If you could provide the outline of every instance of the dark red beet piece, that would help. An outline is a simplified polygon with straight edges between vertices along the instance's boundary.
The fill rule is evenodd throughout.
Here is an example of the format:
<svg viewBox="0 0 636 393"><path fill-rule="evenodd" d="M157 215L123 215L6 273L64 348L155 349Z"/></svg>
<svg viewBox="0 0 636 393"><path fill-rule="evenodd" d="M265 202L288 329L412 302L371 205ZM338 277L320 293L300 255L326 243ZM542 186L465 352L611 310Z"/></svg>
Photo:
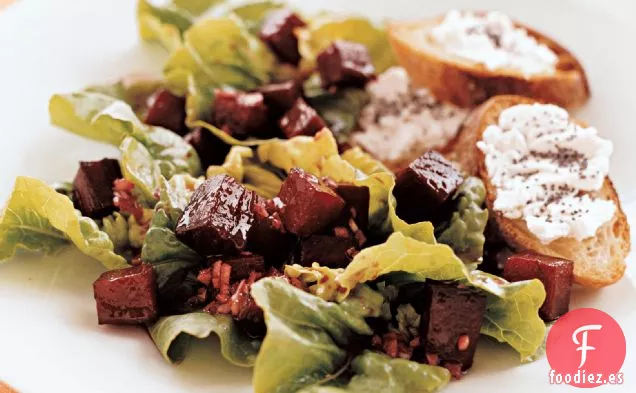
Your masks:
<svg viewBox="0 0 636 393"><path fill-rule="evenodd" d="M281 9L269 13L262 24L259 35L260 37L278 57L280 61L288 63L297 66L300 60L300 54L298 48L298 40L293 31L297 28L306 26L306 24L299 16L288 9Z"/></svg>
<svg viewBox="0 0 636 393"><path fill-rule="evenodd" d="M298 259L298 263L304 266L311 266L312 262L317 262L322 266L334 268L346 267L348 265L356 251L356 249L353 238L349 237L345 238L325 235L314 235L302 240L301 239Z"/></svg>
<svg viewBox="0 0 636 393"><path fill-rule="evenodd" d="M253 93L234 92L223 90L217 90L215 94L214 115L215 125L234 137L240 139L244 139L250 136L262 136L268 132L268 111L262 94L257 92Z"/></svg>
<svg viewBox="0 0 636 393"><path fill-rule="evenodd" d="M363 87L369 81L375 77L375 69L366 46L361 44L348 41L339 40L332 43L332 45L321 52L317 58L317 65L323 87L328 88L333 86L342 87L352 86L357 87Z"/></svg>
<svg viewBox="0 0 636 393"><path fill-rule="evenodd" d="M94 282L93 286L96 303L99 324L136 324L153 321L157 316L156 276L152 267L146 263L133 267L105 272Z"/></svg>
<svg viewBox="0 0 636 393"><path fill-rule="evenodd" d="M541 317L546 321L552 321L557 319L568 311L573 280L573 262L569 260L528 252L523 252L509 257L505 264L503 274L504 278L513 282L534 279L539 279L544 285L546 292L546 299L539 312Z"/></svg>
<svg viewBox="0 0 636 393"><path fill-rule="evenodd" d="M212 165L221 165L224 161L231 148L231 146L227 144L206 129L198 127L186 135L184 139L193 146L199 157L203 168L206 168Z"/></svg>
<svg viewBox="0 0 636 393"><path fill-rule="evenodd" d="M441 366L459 364L464 371L471 367L478 340L480 335L480 330L486 308L486 296L478 290L455 283L440 282L429 280L426 284L422 305L418 311L422 315L420 324L421 344L428 361Z"/></svg>
<svg viewBox="0 0 636 393"><path fill-rule="evenodd" d="M177 224L176 231L177 238L203 256L218 255L238 252L244 250L247 243L247 235L254 220L252 205L259 198L254 192L246 189L231 177L223 174L214 176L208 179L194 191L191 200Z"/></svg>
<svg viewBox="0 0 636 393"><path fill-rule="evenodd" d="M289 80L289 81L277 83L272 83L261 87L257 90L263 95L265 103L269 109L279 115L281 115L288 111L293 105L297 98L301 97L301 86L297 81Z"/></svg>
<svg viewBox="0 0 636 393"><path fill-rule="evenodd" d="M369 215L370 192L368 186L358 186L351 184L346 184L342 183L337 185L335 191L346 201L346 207L352 210L352 214L358 227L363 231L367 231Z"/></svg>
<svg viewBox="0 0 636 393"><path fill-rule="evenodd" d="M450 202L452 196L463 182L463 178L459 171L449 161L436 151L429 151L418 158L401 171L397 176L396 183L393 193L396 199L398 216L409 223L414 223L429 220L435 220L446 215L453 208Z"/></svg>
<svg viewBox="0 0 636 393"><path fill-rule="evenodd" d="M265 201L261 199L253 205L254 222L248 235L248 244L247 249L251 251L264 256L267 263L271 266L279 267L289 262L294 247L296 242L296 236L286 231L278 210L274 201Z"/></svg>
<svg viewBox="0 0 636 393"><path fill-rule="evenodd" d="M185 106L185 98L173 95L168 89L159 89L156 93L149 97L147 104L148 108L144 121L146 124L163 127L173 131L179 135L183 135L188 132L185 122L186 115Z"/></svg>
<svg viewBox="0 0 636 393"><path fill-rule="evenodd" d="M80 161L80 165L73 182L73 199L81 213L85 216L97 219L105 217L115 211L113 184L115 180L122 177L121 169L117 160L106 158L99 161Z"/></svg>
<svg viewBox="0 0 636 393"><path fill-rule="evenodd" d="M319 114L301 98L298 98L292 107L279 121L279 125L284 134L288 138L292 138L301 135L312 136L325 127L326 127L326 124Z"/></svg>
<svg viewBox="0 0 636 393"><path fill-rule="evenodd" d="M264 273L266 270L265 261L263 257L259 255L246 253L242 253L241 255L222 258L223 262L231 266L232 268L230 276L231 283L249 277L251 272Z"/></svg>
<svg viewBox="0 0 636 393"><path fill-rule="evenodd" d="M284 224L287 230L302 237L306 237L319 232L324 229L336 219L342 211L345 204L344 200L331 189L321 184L316 177L298 168L293 168L281 186L279 197L284 205L282 216Z"/></svg>

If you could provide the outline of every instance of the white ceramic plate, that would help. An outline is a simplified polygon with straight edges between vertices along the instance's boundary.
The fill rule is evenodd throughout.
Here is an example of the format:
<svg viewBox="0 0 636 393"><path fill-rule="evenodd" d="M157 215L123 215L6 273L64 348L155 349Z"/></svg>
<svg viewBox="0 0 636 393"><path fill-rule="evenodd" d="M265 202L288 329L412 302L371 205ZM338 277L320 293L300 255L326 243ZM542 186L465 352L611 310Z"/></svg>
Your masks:
<svg viewBox="0 0 636 393"><path fill-rule="evenodd" d="M98 264L72 250L53 259L24 254L0 268L0 378L24 392L232 392L250 392L250 370L230 366L218 355L218 346L213 338L196 344L186 361L177 368L166 364L158 354L146 333L140 328L99 327L96 322L91 283L102 270ZM162 50L141 46L136 36L133 0L85 1L58 0L50 1L23 0L0 14L0 170L0 199L6 199L16 175L30 175L49 181L72 179L79 160L88 160L116 154L115 149L85 140L48 125L47 104L50 94L78 89L87 84L104 82L132 72L160 71ZM348 0L292 1L300 7L365 13L375 18L410 18L431 16L453 7L503 10L558 39L579 56L588 70L594 97L578 115L598 127L601 133L615 142L612 174L631 222L636 222L636 181L634 177L636 90L636 31L633 27L636 5L633 1L569 1L537 0L521 2L487 0L479 1ZM575 388L550 386L547 379L549 366L545 360L519 367L517 355L503 346L481 342L473 371L460 382L451 383L446 392L470 392L562 390ZM636 310L630 300L636 299L633 282L626 278L612 287L596 292L575 290L573 307L599 307L618 320L626 334L628 345L624 385L598 388L609 392L632 391L636 388L636 342L630 334L636 331Z"/></svg>

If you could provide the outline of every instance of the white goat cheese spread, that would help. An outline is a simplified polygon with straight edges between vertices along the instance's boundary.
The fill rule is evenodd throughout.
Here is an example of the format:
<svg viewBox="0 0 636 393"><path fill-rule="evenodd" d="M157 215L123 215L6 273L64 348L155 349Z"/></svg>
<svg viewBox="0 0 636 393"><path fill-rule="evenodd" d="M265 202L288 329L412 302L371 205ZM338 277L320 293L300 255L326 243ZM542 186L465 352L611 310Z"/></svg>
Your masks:
<svg viewBox="0 0 636 393"><path fill-rule="evenodd" d="M360 131L352 135L353 144L358 145L382 161L397 161L403 158L421 154L428 150L443 147L455 136L462 122L467 115L467 111L449 104L438 102L427 89L413 87L405 70L400 67L392 67L383 73L374 81L366 85L370 96L370 103L363 109L359 121Z"/></svg>
<svg viewBox="0 0 636 393"><path fill-rule="evenodd" d="M567 237L582 240L595 235L597 229L613 217L617 206L611 201L598 198L594 193L601 189L609 170L610 157L613 149L612 142L598 136L596 128L583 127L573 122L567 111L555 105L534 104L509 107L500 113L498 124L488 126L477 146L484 153L487 172L492 184L497 189L493 208L509 219L523 219L532 233L543 243L547 244L559 238Z"/></svg>
<svg viewBox="0 0 636 393"><path fill-rule="evenodd" d="M440 46L444 51L467 60L482 64L489 70L508 69L514 69L527 76L542 73L553 73L559 57L548 47L540 43L524 29L516 27L511 19L501 12L493 11L483 14L466 11L453 10L448 12L442 22L433 28L430 33L433 42Z"/></svg>

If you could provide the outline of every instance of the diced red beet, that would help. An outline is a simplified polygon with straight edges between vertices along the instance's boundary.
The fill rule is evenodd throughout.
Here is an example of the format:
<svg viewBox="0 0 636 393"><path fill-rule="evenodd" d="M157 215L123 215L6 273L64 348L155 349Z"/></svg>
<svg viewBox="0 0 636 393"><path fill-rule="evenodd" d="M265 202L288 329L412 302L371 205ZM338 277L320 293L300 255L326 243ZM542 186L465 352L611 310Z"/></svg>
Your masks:
<svg viewBox="0 0 636 393"><path fill-rule="evenodd" d="M301 84L294 80L277 83L272 83L261 87L257 90L263 95L265 103L271 111L280 116L289 110L293 105L297 98L301 97Z"/></svg>
<svg viewBox="0 0 636 393"><path fill-rule="evenodd" d="M106 158L99 161L83 161L79 163L80 165L73 182L73 199L81 213L85 216L97 219L105 217L115 211L113 184L115 180L122 177L121 169L117 160Z"/></svg>
<svg viewBox="0 0 636 393"><path fill-rule="evenodd" d="M156 288L156 277L153 268L147 264L142 264L134 267L104 272L93 284L99 324L136 324L153 321L157 316L158 310Z"/></svg>
<svg viewBox="0 0 636 393"><path fill-rule="evenodd" d="M279 198L285 204L282 214L283 222L287 230L302 237L306 237L319 232L324 229L338 217L343 209L345 204L344 200L331 189L321 184L316 177L298 168L293 168L283 183L279 193Z"/></svg>
<svg viewBox="0 0 636 393"><path fill-rule="evenodd" d="M480 333L486 307L486 296L478 290L450 282L442 282L427 280L423 300L417 311L421 313L420 331L422 348L427 359L434 359L439 366L461 364L461 370L466 370L472 366L473 359Z"/></svg>
<svg viewBox="0 0 636 393"><path fill-rule="evenodd" d="M215 94L214 113L215 125L234 137L238 139L244 139L250 136L260 136L269 133L268 118L268 111L262 94L257 92L251 93L236 92L224 90L217 90Z"/></svg>
<svg viewBox="0 0 636 393"><path fill-rule="evenodd" d="M345 201L346 207L353 210L355 222L362 231L366 231L368 226L369 214L370 192L368 186L357 186L353 184L348 184L342 183L337 185L335 190Z"/></svg>
<svg viewBox="0 0 636 393"><path fill-rule="evenodd" d="M436 151L429 151L418 158L401 171L397 176L396 183L393 193L397 202L397 215L408 223L414 223L429 220L435 221L439 216L446 216L452 207L450 203L452 196L463 182L463 178L459 171L449 161Z"/></svg>
<svg viewBox="0 0 636 393"><path fill-rule="evenodd" d="M342 87L350 86L363 87L369 81L375 77L375 69L366 46L361 44L348 41L338 40L319 54L317 58L317 65L323 87L328 88L333 86Z"/></svg>
<svg viewBox="0 0 636 393"><path fill-rule="evenodd" d="M333 268L340 268L348 265L356 251L356 248L352 237L345 237L347 238L324 235L314 235L301 240L298 258L298 263L304 266L310 266L314 262L318 262L321 266L325 266Z"/></svg>
<svg viewBox="0 0 636 393"><path fill-rule="evenodd" d="M197 127L183 138L193 146L199 157L203 168L206 168L212 165L219 165L223 163L232 146L227 144L206 129L201 127Z"/></svg>
<svg viewBox="0 0 636 393"><path fill-rule="evenodd" d="M295 29L306 26L306 24L299 16L288 9L281 9L269 13L262 24L259 35L260 37L278 57L280 61L297 66L300 60L300 54L298 48L298 40L294 32Z"/></svg>
<svg viewBox="0 0 636 393"><path fill-rule="evenodd" d="M292 138L301 135L312 136L325 127L326 127L326 124L319 114L301 98L298 98L290 110L286 112L284 116L279 120L279 125L284 134L288 138Z"/></svg>
<svg viewBox="0 0 636 393"><path fill-rule="evenodd" d="M507 260L504 267L503 275L505 279L513 282L534 279L539 279L544 285L546 292L546 299L539 312L541 317L548 322L557 319L568 311L573 280L573 262L569 260L528 252L523 252L510 256Z"/></svg>
<svg viewBox="0 0 636 393"><path fill-rule="evenodd" d="M189 131L185 124L186 113L185 108L185 98L173 95L168 89L159 89L156 93L149 97L147 105L148 107L144 121L146 124L163 127L173 131L179 135L183 135Z"/></svg>
<svg viewBox="0 0 636 393"><path fill-rule="evenodd" d="M177 238L203 256L236 253L245 249L247 242L247 236L254 220L252 209L253 204L258 198L255 192L247 190L230 176L224 174L214 176L208 179L194 191L191 200L177 224L176 231Z"/></svg>
<svg viewBox="0 0 636 393"><path fill-rule="evenodd" d="M265 201L261 199L253 205L254 222L248 235L248 244L247 249L251 251L264 256L267 263L271 266L279 267L289 262L292 253L296 242L296 236L286 231L281 219L280 214L273 201Z"/></svg>
<svg viewBox="0 0 636 393"><path fill-rule="evenodd" d="M252 272L263 273L266 271L265 260L261 255L243 253L243 254L236 256L223 258L223 262L231 266L232 268L230 277L231 283L242 279L248 278Z"/></svg>

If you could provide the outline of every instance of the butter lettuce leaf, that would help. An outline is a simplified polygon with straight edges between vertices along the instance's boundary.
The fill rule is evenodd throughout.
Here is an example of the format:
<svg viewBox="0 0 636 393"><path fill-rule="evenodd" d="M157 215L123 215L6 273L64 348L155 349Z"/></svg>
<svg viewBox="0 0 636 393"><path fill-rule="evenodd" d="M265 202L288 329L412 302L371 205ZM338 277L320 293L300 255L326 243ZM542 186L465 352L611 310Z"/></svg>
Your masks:
<svg viewBox="0 0 636 393"><path fill-rule="evenodd" d="M233 146L222 165L218 166L210 166L207 171L207 176L210 177L219 174L226 174L233 177L247 188L255 191L260 195L266 198L274 198L278 193L282 183L282 179L272 168L262 164L255 157L253 150L247 147L241 146Z"/></svg>
<svg viewBox="0 0 636 393"><path fill-rule="evenodd" d="M176 225L189 201L194 190L202 183L202 179L193 178L187 175L178 175L167 181L161 177L159 187L160 199L155 208L150 227L145 237L141 253L141 259L145 262L150 263L156 270L158 291L160 298L169 298L176 293L192 293L195 280L185 280L200 264L202 260L200 255L177 239L175 232Z"/></svg>
<svg viewBox="0 0 636 393"><path fill-rule="evenodd" d="M258 305L263 309L267 326L267 332L256 360L254 372L253 386L256 393L275 392L296 392L301 388L315 384L344 366L347 360L347 352L345 346L357 335L370 335L374 333L364 318L378 315L381 305L384 300L383 296L365 286L361 286L340 304L328 302L294 287L282 279L267 278L257 281L252 287L251 293Z"/></svg>
<svg viewBox="0 0 636 393"><path fill-rule="evenodd" d="M538 315L538 311L545 299L545 289L539 280L533 280L510 283L498 277L476 270L470 271L448 245L422 242L396 231L385 243L364 249L354 257L350 264L342 271L322 279L320 270L315 267L309 268L295 265L286 268L286 272L312 285L311 289L313 293L334 294L329 300L341 301L346 298L346 293L362 283L375 280L390 273L402 272L409 273L408 279L412 281L423 281L427 279L460 281L485 291L488 297L485 321L482 327L482 333L508 344L520 353L522 360L532 356L540 347L545 334L545 325ZM330 288L338 286L338 290L320 288Z"/></svg>
<svg viewBox="0 0 636 393"><path fill-rule="evenodd" d="M474 177L470 177L466 179L453 198L456 202L457 207L450 220L436 228L436 237L439 242L450 245L458 256L466 262L478 262L483 255L483 250L485 239L484 233L488 219L488 210L484 207L486 191L483 182L479 179Z"/></svg>
<svg viewBox="0 0 636 393"><path fill-rule="evenodd" d="M122 153L121 164L122 173L124 178L132 182L135 186L134 190L138 196L138 201L143 204L149 207L154 207L156 200L154 194L158 187L158 183L161 173L158 165L154 160L147 149L135 139L131 137L127 137L121 142L120 149Z"/></svg>
<svg viewBox="0 0 636 393"><path fill-rule="evenodd" d="M346 40L364 44L368 49L378 74L397 63L388 40L387 33L384 27L376 25L366 18L357 16L346 16L324 13L310 20L307 27L300 30L298 34L299 38L299 49L302 57L301 68L312 68L318 54L336 40Z"/></svg>
<svg viewBox="0 0 636 393"><path fill-rule="evenodd" d="M406 393L427 393L439 391L450 381L450 373L445 368L433 366L403 359L393 359L383 354L367 351L353 359L350 366L353 377L347 382L334 383L342 386L313 386L303 389L298 393L356 393L379 392Z"/></svg>
<svg viewBox="0 0 636 393"><path fill-rule="evenodd" d="M248 30L253 34L258 34L259 30L264 19L269 13L275 10L283 8L286 4L276 1L256 1L241 5L240 5L230 9L230 13L235 14L238 18L242 20Z"/></svg>
<svg viewBox="0 0 636 393"><path fill-rule="evenodd" d="M140 37L144 40L150 42L157 42L170 52L181 45L183 33L191 27L194 22L196 17L215 5L224 2L224 0L175 0L161 6L157 6L146 0L138 0L137 5L137 19Z"/></svg>
<svg viewBox="0 0 636 393"><path fill-rule="evenodd" d="M202 312L194 312L189 314L175 315L161 318L155 323L147 327L150 335L164 359L170 363L177 363L183 360L192 339L196 338L203 339L214 333L219 337L222 355L231 363L238 366L248 367L253 365L261 342L249 338L238 328L230 316L222 315L212 315Z"/></svg>
<svg viewBox="0 0 636 393"><path fill-rule="evenodd" d="M80 213L74 209L73 204L68 197L58 193L52 188L39 180L27 177L17 177L13 191L5 206L0 219L0 261L13 257L18 248L50 254L57 252L67 244L72 243L83 253L98 260L108 269L114 269L128 266L126 260L115 253L113 243L107 234L99 229L96 223L90 218L82 217Z"/></svg>
<svg viewBox="0 0 636 393"><path fill-rule="evenodd" d="M191 26L183 35L183 45L172 52L164 67L164 78L168 87L174 92L184 96L188 88L188 78L194 77L199 86L208 87L232 86L244 90L249 90L269 81L274 68L275 62L274 56L258 38L248 32L246 26L235 16L230 16L202 19Z"/></svg>
<svg viewBox="0 0 636 393"><path fill-rule="evenodd" d="M132 137L145 147L158 165L164 177L169 178L178 173L187 173L195 176L199 174L201 170L200 160L195 150L180 136L164 128L145 125L138 119L130 106L124 102L113 97L98 93L79 92L62 95L54 95L49 102L49 110L51 121L54 125L64 128L73 133L98 141L118 146L128 137Z"/></svg>

